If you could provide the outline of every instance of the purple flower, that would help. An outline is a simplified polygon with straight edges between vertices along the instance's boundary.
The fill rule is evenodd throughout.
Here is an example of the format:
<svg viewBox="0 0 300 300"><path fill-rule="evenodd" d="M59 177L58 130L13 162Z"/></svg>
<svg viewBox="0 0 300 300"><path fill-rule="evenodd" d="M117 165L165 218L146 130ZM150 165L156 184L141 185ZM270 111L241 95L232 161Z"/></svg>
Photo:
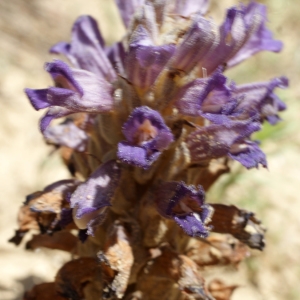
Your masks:
<svg viewBox="0 0 300 300"><path fill-rule="evenodd" d="M86 132L75 125L73 121L69 119L62 123L61 124L49 127L44 131L44 136L47 143L52 144L59 146L64 146L81 152L86 150L87 144L89 137Z"/></svg>
<svg viewBox="0 0 300 300"><path fill-rule="evenodd" d="M205 197L205 193L200 185L197 190L194 186L189 186L182 182L167 182L160 185L155 191L155 203L160 214L166 218L173 219L189 236L196 237L208 237L209 228L205 225L210 221L212 210L210 206L204 203Z"/></svg>
<svg viewBox="0 0 300 300"><path fill-rule="evenodd" d="M252 0L247 6L241 5L241 9L244 14L244 18L245 22L250 30L250 34L248 34L246 40L238 52L227 62L227 66L231 67L239 63L253 55L261 51L267 51L278 52L282 50L283 44L282 42L274 39L271 31L267 29L265 24L267 20L267 10L266 6L258 3Z"/></svg>
<svg viewBox="0 0 300 300"><path fill-rule="evenodd" d="M227 79L220 71L216 71L211 77L204 79L196 79L187 84L180 88L174 101L174 105L179 109L180 113L190 116L198 117L202 116L205 117L209 117L210 114L222 114L228 106L232 105L232 96L231 89L226 84Z"/></svg>
<svg viewBox="0 0 300 300"><path fill-rule="evenodd" d="M205 18L198 16L192 24L183 38L181 42L177 47L174 56L170 65L170 69L176 69L182 71L186 73L190 72L204 56L216 46L217 38L215 29L215 25L210 20L206 20Z"/></svg>
<svg viewBox="0 0 300 300"><path fill-rule="evenodd" d="M147 169L159 156L162 150L167 149L170 143L173 142L173 135L170 130L165 124L163 119L157 111L153 110L146 106L142 106L134 109L134 110L123 127L123 133L127 141L123 141L118 144L118 157L123 161L130 164Z"/></svg>
<svg viewBox="0 0 300 300"><path fill-rule="evenodd" d="M273 40L271 32L265 27L266 15L266 10L265 6L251 1L248 6L241 5L240 8L233 7L228 10L226 18L223 24L220 28L220 41L217 47L207 55L204 58L200 63L200 66L205 68L210 75L218 66L225 64L232 66L246 59L260 51L265 50L279 52L282 47L282 43L279 41Z"/></svg>
<svg viewBox="0 0 300 300"><path fill-rule="evenodd" d="M128 80L135 86L143 90L147 89L152 85L153 85L158 76L163 69L170 58L173 54L175 49L175 44L169 44L161 46L155 46L152 40L148 31L140 24L133 33L129 47L129 50L126 59L126 71Z"/></svg>
<svg viewBox="0 0 300 300"><path fill-rule="evenodd" d="M257 114L261 120L266 120L273 125L277 123L280 119L277 113L286 109L286 105L274 94L274 89L278 87L281 88L286 88L288 85L288 79L284 77L280 77L272 79L268 82L260 82L248 84L241 85L237 86L234 92L235 96L239 99L239 103L236 108L236 109L244 119Z"/></svg>
<svg viewBox="0 0 300 300"><path fill-rule="evenodd" d="M120 0L115 0L116 3L119 9L123 22L126 27L129 27L131 21L134 14L137 10L140 7L144 4L145 0L126 0L128 1Z"/></svg>
<svg viewBox="0 0 300 300"><path fill-rule="evenodd" d="M256 143L249 140L249 136L254 132L260 130L260 124L256 122L251 122L251 120L246 122L233 122L226 126L222 125L211 125L197 129L186 138L186 142L187 146L190 151L191 161L193 163L199 163L226 156L227 155L243 164L247 168L258 167L259 163L265 167L267 166L265 156Z"/></svg>
<svg viewBox="0 0 300 300"><path fill-rule="evenodd" d="M54 80L56 86L45 89L37 90L27 88L25 91L33 107L37 110L48 108L47 112L41 120L41 129L43 133L53 119L62 117L73 113L82 112L92 113L109 111L113 108L114 104L112 96L112 86L103 79L87 71L69 68L67 64L56 59L54 62L48 63L45 66L46 71L48 71Z"/></svg>
<svg viewBox="0 0 300 300"><path fill-rule="evenodd" d="M72 30L72 42L70 43L61 42L53 46L49 51L52 53L65 55L76 68L80 68L91 72L103 78L105 78L109 81L116 79L116 74L109 60L106 55L104 47L104 41L99 31L96 20L89 16L81 16L76 21Z"/></svg>
<svg viewBox="0 0 300 300"><path fill-rule="evenodd" d="M88 228L88 233L93 235L96 228L99 225L104 221L106 214L107 207L110 206L121 176L121 172L117 162L112 160L101 165L91 175L87 180L87 181L79 185L71 197L70 204L73 209L73 218L76 225L81 229Z"/></svg>
<svg viewBox="0 0 300 300"><path fill-rule="evenodd" d="M204 15L207 11L209 6L209 1L207 0L196 0L198 1L192 0L174 0L176 1L171 1L171 12L175 14L177 14L181 16L188 17L193 14L195 14L195 13Z"/></svg>

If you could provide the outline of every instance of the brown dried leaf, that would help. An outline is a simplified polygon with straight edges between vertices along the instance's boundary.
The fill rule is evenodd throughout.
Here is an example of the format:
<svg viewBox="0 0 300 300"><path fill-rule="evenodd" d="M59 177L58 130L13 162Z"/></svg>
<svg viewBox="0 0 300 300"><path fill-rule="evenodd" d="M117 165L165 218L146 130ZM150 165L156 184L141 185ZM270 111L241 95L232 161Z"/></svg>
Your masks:
<svg viewBox="0 0 300 300"><path fill-rule="evenodd" d="M45 283L39 284L35 286L29 291L25 292L23 299L24 300L67 300L56 292L55 287L55 283L53 282L49 282L51 283Z"/></svg>
<svg viewBox="0 0 300 300"><path fill-rule="evenodd" d="M31 211L29 207L25 205L24 205L19 209L17 221L18 223L19 229L15 231L15 235L8 241L15 244L15 245L19 245L21 242L26 233L30 230L37 230L39 229L39 225L37 221L37 213Z"/></svg>
<svg viewBox="0 0 300 300"><path fill-rule="evenodd" d="M105 297L111 297L114 295L121 300L126 290L131 270L134 260L134 258L127 234L123 226L119 223L115 223L109 235L105 246L104 251L99 253L98 256L102 264L102 269L106 286L104 290L105 294Z"/></svg>
<svg viewBox="0 0 300 300"><path fill-rule="evenodd" d="M238 286L236 285L230 285L228 286L226 285L221 281L217 279L214 280L209 283L208 288L209 291L215 299L216 300L230 300L231 296L234 291Z"/></svg>
<svg viewBox="0 0 300 300"><path fill-rule="evenodd" d="M231 234L242 242L246 244L251 248L262 250L265 245L264 238L264 234L266 230L261 224L261 222L255 217L254 213L239 209L234 205L229 206L221 204L210 204L214 209L211 222L208 224L213 226L212 231L219 233L227 233Z"/></svg>
<svg viewBox="0 0 300 300"><path fill-rule="evenodd" d="M160 249L162 254L149 261L142 271L140 272L136 286L136 290L143 291L143 299L148 300L154 300L158 299L162 300L175 299L200 299L211 300L210 296L206 292L204 286L204 280L200 275L198 267L191 259L184 255L180 255L169 247L165 246Z"/></svg>
<svg viewBox="0 0 300 300"><path fill-rule="evenodd" d="M62 295L73 300L90 299L92 298L90 296L88 299L85 291L88 286L91 285L95 288L94 289L99 296L98 299L102 299L100 297L102 289L101 271L96 259L89 257L84 257L71 261L65 264L58 272L56 276L55 281L56 290Z"/></svg>
<svg viewBox="0 0 300 300"><path fill-rule="evenodd" d="M79 183L79 181L71 179L69 180L64 180L56 182L48 186L42 191L36 192L27 196L24 205L20 208L18 216L18 222L19 228L16 232L14 237L12 237L9 241L18 245L20 244L26 232L33 229L38 230L43 233L49 233L61 229L59 224L61 209L70 206L66 200L66 197L71 193L72 193Z"/></svg>
<svg viewBox="0 0 300 300"><path fill-rule="evenodd" d="M22 206L19 211L18 216L18 220L19 230L23 231L27 231L33 229L39 229L38 223L36 219L37 217L37 213L31 211L29 207L27 206Z"/></svg>
<svg viewBox="0 0 300 300"><path fill-rule="evenodd" d="M178 283L183 292L182 291L183 295L182 299L191 300L195 299L200 300L214 300L207 292L204 286L204 279L200 275L199 270L195 262L183 254L179 256L181 262L179 272L179 278Z"/></svg>
<svg viewBox="0 0 300 300"><path fill-rule="evenodd" d="M205 191L206 191L210 188L213 183L222 175L227 173L231 170L230 169L227 164L227 159L215 159L210 162L209 166L201 168L197 168L198 172L197 177L197 183L196 181L195 185L201 184Z"/></svg>
<svg viewBox="0 0 300 300"><path fill-rule="evenodd" d="M78 239L74 235L67 231L57 231L59 232L55 232L51 235L41 234L37 235L33 235L33 238L28 242L27 242L26 247L27 249L31 249L33 250L42 247L61 250L69 252L74 252L74 250L77 244Z"/></svg>
<svg viewBox="0 0 300 300"><path fill-rule="evenodd" d="M226 265L232 265L237 266L240 262L242 260L250 255L250 253L247 246L240 242L236 239L229 235L219 235L215 234L210 236L204 240L193 239L186 253L186 255L192 259L199 266Z"/></svg>
<svg viewBox="0 0 300 300"><path fill-rule="evenodd" d="M56 182L46 187L43 192L39 192L28 196L25 205L28 205L32 211L37 212L59 214L63 207L68 207L68 203L65 199L74 191L80 182L76 180L71 179L69 180L64 180Z"/></svg>

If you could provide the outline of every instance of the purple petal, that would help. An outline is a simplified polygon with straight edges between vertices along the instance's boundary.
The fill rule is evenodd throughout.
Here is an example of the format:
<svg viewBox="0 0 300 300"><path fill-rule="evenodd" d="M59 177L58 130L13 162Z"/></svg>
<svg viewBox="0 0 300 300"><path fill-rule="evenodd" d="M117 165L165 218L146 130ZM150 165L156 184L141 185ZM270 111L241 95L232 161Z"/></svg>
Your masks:
<svg viewBox="0 0 300 300"><path fill-rule="evenodd" d="M74 189L79 183L79 181L74 179L64 179L66 180L61 180L53 183L45 187L43 191L46 192L53 192L62 193L66 195L66 197L69 191Z"/></svg>
<svg viewBox="0 0 300 300"><path fill-rule="evenodd" d="M56 87L49 88L47 100L53 106L61 106L74 111L75 112L103 112L111 110L113 106L112 90L112 86L102 78L98 77L92 73L83 70L75 69L70 69L67 64L57 60L46 64L46 69L52 76L54 80L60 87L56 88Z"/></svg>
<svg viewBox="0 0 300 300"><path fill-rule="evenodd" d="M41 121L41 129L43 132L53 119L62 117L73 113L82 112L93 113L110 111L114 105L112 86L103 79L87 71L75 69L71 69L64 62L56 60L56 61L46 64L46 70L50 73L58 87L52 87L42 90L36 90L26 89L25 91L30 101L35 108L38 109L49 107L48 111Z"/></svg>
<svg viewBox="0 0 300 300"><path fill-rule="evenodd" d="M198 191L194 186L189 186L182 182L167 182L160 185L155 192L155 203L160 214L165 217L173 219L188 235L195 237L207 237L209 228L205 225L210 219L212 209L208 205L204 203L205 194L201 186L198 187Z"/></svg>
<svg viewBox="0 0 300 300"><path fill-rule="evenodd" d="M198 17L194 22L188 31L183 38L182 42L180 44L177 48L171 63L169 67L183 71L186 73L190 72L197 64L208 52L211 48L215 47L216 38L215 27L212 22L201 17Z"/></svg>
<svg viewBox="0 0 300 300"><path fill-rule="evenodd" d="M57 44L51 48L50 52L63 54L67 56L74 65L75 67L90 71L91 72L105 78L109 81L116 79L116 74L104 51L104 41L99 31L96 20L89 16L81 16L76 21L72 30L72 40L71 44L61 43Z"/></svg>
<svg viewBox="0 0 300 300"><path fill-rule="evenodd" d="M228 87L226 87L226 77L219 72L217 72L207 79L197 79L191 82L184 86L179 90L175 101L175 105L179 110L183 114L191 116L200 116L202 112L211 112L212 110L220 112L224 104L228 99L230 95ZM212 92L214 92L218 95L213 96ZM208 95L210 95L210 99L208 99ZM221 94L221 97L216 97Z"/></svg>
<svg viewBox="0 0 300 300"><path fill-rule="evenodd" d="M193 132L187 137L186 142L188 149L189 147L192 162L197 163L216 158L222 157L228 155L230 151L231 146L235 144L240 144L254 132L260 129L260 125L261 124L249 121L247 122L234 122L230 123L226 126L222 125L212 125L198 129Z"/></svg>
<svg viewBox="0 0 300 300"><path fill-rule="evenodd" d="M118 146L118 156L122 161L136 165L145 168L149 167L152 162L157 159L161 151L166 149L173 140L173 135L170 129L166 126L162 117L157 111L153 110L146 106L142 106L134 109L134 110L127 121L124 125L122 130L127 142L121 142Z"/></svg>
<svg viewBox="0 0 300 300"><path fill-rule="evenodd" d="M121 174L120 168L118 166L116 162L112 160L103 164L88 178L86 182L82 183L75 191L72 195L70 203L72 208L76 207L77 211L76 214L76 218L80 219L82 217L86 214L93 212L107 206L111 206L111 201L116 189L118 186Z"/></svg>
<svg viewBox="0 0 300 300"><path fill-rule="evenodd" d="M84 92L82 87L74 77L74 75L71 68L64 62L59 60L55 60L54 62L48 63L45 64L45 69L51 76L58 87L65 88L73 91L79 94L82 96Z"/></svg>
<svg viewBox="0 0 300 300"><path fill-rule="evenodd" d="M247 41L237 53L227 63L228 67L231 67L239 63L260 51L267 51L278 52L282 50L283 44L281 41L275 40L273 38L272 32L266 28L265 24L267 19L267 15L266 6L253 1L247 6L243 6L243 10L245 14L245 20L248 26L251 26L251 23L256 22L257 24L251 34Z"/></svg>
<svg viewBox="0 0 300 300"><path fill-rule="evenodd" d="M117 154L118 158L122 160L123 162L146 169L150 167L153 162L159 157L160 153L159 151L155 150L150 153L146 148L132 145L127 142L120 142L118 145L118 150Z"/></svg>
<svg viewBox="0 0 300 300"><path fill-rule="evenodd" d="M118 7L123 21L125 26L128 27L129 27L131 21L134 14L137 9L143 5L145 1L143 0L125 0L127 1L121 0L115 0L116 3Z"/></svg>
<svg viewBox="0 0 300 300"><path fill-rule="evenodd" d="M228 10L226 18L223 24L220 28L220 42L218 46L206 56L200 64L202 67L206 68L208 74L210 74L219 66L225 64L230 66L230 67L238 63L260 51L265 50L277 52L281 50L283 44L279 41L273 40L271 32L265 27L266 15L266 6L251 1L248 6L241 5L240 7L234 7Z"/></svg>
<svg viewBox="0 0 300 300"><path fill-rule="evenodd" d="M220 28L220 40L218 46L216 47L206 55L200 63L200 67L201 66L206 69L207 74L210 74L220 66L227 62L238 50L247 38L247 34L250 29L246 26L243 12L238 9L234 7L228 10L227 15L225 21Z"/></svg>
<svg viewBox="0 0 300 300"><path fill-rule="evenodd" d="M236 109L242 111L245 119L250 115L256 113L260 115L261 119L265 119L272 124L276 124L280 119L277 113L282 110L286 109L286 105L274 94L274 89L278 87L285 89L288 85L288 81L286 77L281 77L272 79L268 82L259 82L250 84L246 84L237 86L234 92L236 96L240 98L239 103Z"/></svg>
<svg viewBox="0 0 300 300"><path fill-rule="evenodd" d="M125 76L125 70L124 63L126 54L125 49L122 42L118 42L109 47L106 47L105 52L106 50L106 54L110 61L113 67L119 75L124 76Z"/></svg>
<svg viewBox="0 0 300 300"><path fill-rule="evenodd" d="M207 12L209 5L209 0L175 0L173 3L172 9L172 13L180 15L186 17L190 16L190 15L195 13L203 15Z"/></svg>
<svg viewBox="0 0 300 300"><path fill-rule="evenodd" d="M153 85L158 76L163 69L173 54L176 46L172 44L160 46L154 46L154 45L147 31L143 26L139 25L135 31L131 40L129 51L126 62L126 71L128 75L128 80L136 86L142 89L146 89Z"/></svg>
<svg viewBox="0 0 300 300"><path fill-rule="evenodd" d="M77 127L71 120L68 120L63 123L55 126L49 127L44 131L44 136L47 142L48 143L60 146L65 146L76 150L81 152L86 150L87 144L89 137L84 130Z"/></svg>
<svg viewBox="0 0 300 300"><path fill-rule="evenodd" d="M62 107L50 107L44 116L41 118L40 123L40 129L43 134L47 128L50 124L52 120L59 118L64 117L73 113L74 113L73 111Z"/></svg>
<svg viewBox="0 0 300 300"><path fill-rule="evenodd" d="M238 161L244 166L248 169L256 167L257 169L260 163L263 167L267 168L267 163L265 154L263 153L256 142L248 141L247 141L243 144L241 144L236 147L232 147L230 153L227 155L233 159Z"/></svg>
<svg viewBox="0 0 300 300"><path fill-rule="evenodd" d="M50 49L50 53L57 54L62 54L66 56L68 56L70 52L70 44L65 42L60 42L56 44Z"/></svg>
<svg viewBox="0 0 300 300"><path fill-rule="evenodd" d="M38 110L49 107L50 105L48 101L47 100L47 95L48 89L38 89L40 90L26 88L25 90L24 90L32 105L36 110Z"/></svg>

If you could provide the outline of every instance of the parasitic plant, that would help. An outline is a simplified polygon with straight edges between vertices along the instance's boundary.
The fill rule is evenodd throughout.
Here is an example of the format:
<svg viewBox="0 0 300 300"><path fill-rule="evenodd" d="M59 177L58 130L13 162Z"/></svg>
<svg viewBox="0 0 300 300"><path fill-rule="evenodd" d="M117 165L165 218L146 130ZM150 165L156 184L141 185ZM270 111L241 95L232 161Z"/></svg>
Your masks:
<svg viewBox="0 0 300 300"><path fill-rule="evenodd" d="M249 254L248 247L262 250L264 246L264 228L253 213L231 206L205 200L205 193L222 174L230 172L231 161L236 160L246 168L267 167L266 158L257 141L250 139L253 133L261 130L263 122L275 124L280 120L278 113L285 109L285 105L274 93L275 88L287 88L288 82L285 77L278 77L265 82L237 85L225 76L227 70L260 51L280 51L283 43L273 39L272 34L266 27L266 7L253 1L228 9L223 23L219 27L207 16L208 0L115 0L128 33L123 39L110 46L105 45L96 21L90 16L80 16L73 26L71 42L60 42L51 48L51 53L63 55L71 64L58 59L44 65L53 80L53 86L43 89L25 89L26 94L35 110L46 109L40 123L40 129L47 143L57 148L73 178L56 182L28 196L19 213L19 228L11 241L18 245L26 233L32 229L40 231L27 244L27 248L47 247L72 252L72 259L59 270L54 282L37 285L23 297L27 300L52 299L141 299L145 300L206 299L227 300L236 286L226 286L218 278L206 283L202 277L203 270L221 265L236 265ZM51 122L55 119L62 119L61 123Z"/></svg>

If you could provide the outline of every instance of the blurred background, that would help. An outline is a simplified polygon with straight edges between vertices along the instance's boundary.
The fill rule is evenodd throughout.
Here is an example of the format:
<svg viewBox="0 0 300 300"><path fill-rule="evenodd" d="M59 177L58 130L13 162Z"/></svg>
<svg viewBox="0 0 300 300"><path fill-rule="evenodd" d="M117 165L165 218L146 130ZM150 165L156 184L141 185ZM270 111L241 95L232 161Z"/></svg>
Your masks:
<svg viewBox="0 0 300 300"><path fill-rule="evenodd" d="M0 2L0 199L0 300L22 299L23 292L39 282L52 281L58 268L70 257L66 253L44 249L34 252L24 251L24 243L18 247L7 242L17 228L16 215L19 207L24 200L24 196L57 180L68 178L68 174L56 154L51 154L51 148L45 145L37 126L41 113L33 110L23 92L24 87L42 88L51 84L51 80L43 69L44 62L52 59L47 50L58 41L69 40L71 27L77 16L88 13L98 20L102 33L108 44L122 37L124 31L113 0L91 0L87 1L75 0L10 0ZM300 134L299 128L300 94L300 85L297 80L300 67L300 41L299 36L300 21L299 10L295 0L266 0L261 2L267 5L269 20L268 27L273 30L275 37L283 41L285 46L281 54L261 53L226 73L229 77L240 83L256 81L264 81L277 76L286 75L290 80L290 89L276 92L287 104L289 109L282 114L283 122L274 127L267 125L257 136L262 142L262 147L268 157L269 170L246 170L235 164L232 174L224 176L211 190L207 196L207 201L231 203L255 212L268 228L266 238L267 246L263 252L255 251L251 257L239 266L239 270L228 269L222 270L228 283L237 283L241 286L234 294L233 300L243 299L292 300L300 299L300 287L299 283L300 271L300 202L298 198L300 171L299 156ZM238 0L213 0L209 14L219 23L224 16L226 7L238 4Z"/></svg>

